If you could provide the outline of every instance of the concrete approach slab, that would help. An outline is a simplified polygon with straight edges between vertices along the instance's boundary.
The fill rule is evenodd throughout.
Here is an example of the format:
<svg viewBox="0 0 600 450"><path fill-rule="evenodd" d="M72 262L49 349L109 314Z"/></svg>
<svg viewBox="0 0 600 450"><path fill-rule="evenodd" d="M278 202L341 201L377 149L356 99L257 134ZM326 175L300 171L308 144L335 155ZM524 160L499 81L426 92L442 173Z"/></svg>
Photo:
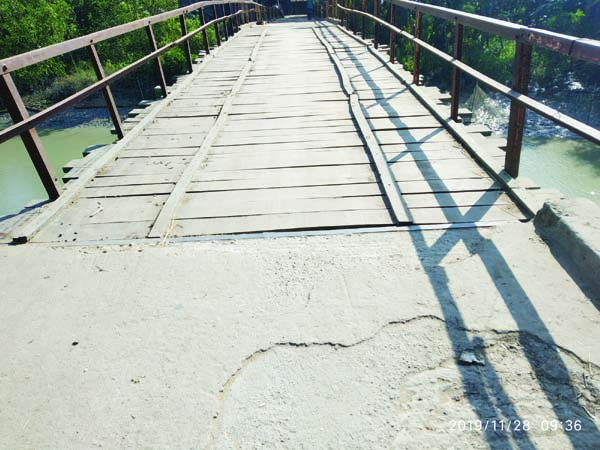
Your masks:
<svg viewBox="0 0 600 450"><path fill-rule="evenodd" d="M93 247L0 246L0 356L0 448L5 449L479 449L597 449L600 445L600 315L591 291L584 293L555 259L530 224L517 223L488 228L197 242L179 244Z"/></svg>

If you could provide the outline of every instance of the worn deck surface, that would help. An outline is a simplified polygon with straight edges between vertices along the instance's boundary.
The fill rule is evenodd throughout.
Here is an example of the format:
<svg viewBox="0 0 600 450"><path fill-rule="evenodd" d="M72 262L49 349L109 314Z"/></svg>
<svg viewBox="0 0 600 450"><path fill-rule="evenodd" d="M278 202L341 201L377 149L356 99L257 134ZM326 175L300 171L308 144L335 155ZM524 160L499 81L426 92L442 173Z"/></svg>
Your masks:
<svg viewBox="0 0 600 450"><path fill-rule="evenodd" d="M176 86L168 99L155 105L141 118L117 153L78 194L73 201L42 228L33 241L60 242L178 237L274 231L381 226L516 221L524 217L497 183L479 167L425 107L363 45L330 24L300 21L246 28ZM330 52L334 52L350 80L369 130L361 129ZM376 145L367 145L369 132L377 139ZM394 186L384 184L386 170Z"/></svg>

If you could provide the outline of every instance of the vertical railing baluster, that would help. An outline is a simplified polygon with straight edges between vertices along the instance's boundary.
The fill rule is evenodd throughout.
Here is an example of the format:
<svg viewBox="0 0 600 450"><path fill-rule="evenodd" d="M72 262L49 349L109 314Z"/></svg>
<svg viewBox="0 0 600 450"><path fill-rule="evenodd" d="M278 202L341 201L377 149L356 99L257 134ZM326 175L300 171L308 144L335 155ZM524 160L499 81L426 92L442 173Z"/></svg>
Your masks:
<svg viewBox="0 0 600 450"><path fill-rule="evenodd" d="M415 43L414 51L413 64L413 83L418 85L420 80L420 56L421 50L420 45ZM417 39L421 39L422 35L422 15L420 11L416 11L415 36Z"/></svg>
<svg viewBox="0 0 600 450"><path fill-rule="evenodd" d="M54 200L60 196L61 190L54 170L35 128L23 132L20 136L34 166L47 193L50 200ZM11 77L10 73L5 73L0 76L0 96L12 119L15 124L27 119L29 115L18 91Z"/></svg>
<svg viewBox="0 0 600 450"><path fill-rule="evenodd" d="M185 57L187 63L188 73L193 73L193 62L191 53L190 44L189 40L185 40L183 44ZM181 14L179 17L182 36L186 36L188 34L186 21L185 14Z"/></svg>
<svg viewBox="0 0 600 450"><path fill-rule="evenodd" d="M159 78L159 82L163 97L167 97L167 87L161 61L159 56L154 59ZM152 25L147 25L146 30L150 45L151 49L151 53L157 51L157 46L155 38L152 27Z"/></svg>
<svg viewBox="0 0 600 450"><path fill-rule="evenodd" d="M214 21L215 19L214 28L215 34L216 36L217 46L221 46L221 40L218 23L216 20L218 18L216 5L213 5L212 7L213 17Z"/></svg>
<svg viewBox="0 0 600 450"><path fill-rule="evenodd" d="M203 28L202 33L206 56L210 54L210 47L207 33L206 28ZM204 13L204 9L203 7L199 9L200 14L199 15L201 27L205 27L204 26L206 22Z"/></svg>
<svg viewBox="0 0 600 450"><path fill-rule="evenodd" d="M374 25L374 38L373 36L374 44L374 48L378 50L378 24L375 20ZM373 0L373 15L378 18L378 0Z"/></svg>
<svg viewBox="0 0 600 450"><path fill-rule="evenodd" d="M451 100L451 119L456 122L458 121L459 104L460 96L460 91L461 71L454 65L453 70ZM457 23L455 29L454 58L458 61L462 60L464 25Z"/></svg>
<svg viewBox="0 0 600 450"><path fill-rule="evenodd" d="M360 16L362 17L361 30L361 38L364 40L368 39L367 38L366 25L366 17L364 16ZM366 12L366 0L362 0L362 4L361 9L362 12Z"/></svg>
<svg viewBox="0 0 600 450"><path fill-rule="evenodd" d="M358 15L354 13L353 15L352 13L352 30L354 35L358 35ZM356 10L358 9L357 5L359 0L352 0L352 7L355 11Z"/></svg>
<svg viewBox="0 0 600 450"><path fill-rule="evenodd" d="M120 117L113 95L109 86L102 88L102 93L117 136L121 140L124 136L124 134ZM103 68L98 54L93 43L88 46L88 53L91 59L93 68L98 81L101 81L105 76Z"/></svg>
<svg viewBox="0 0 600 450"><path fill-rule="evenodd" d="M392 64L395 62L395 47L396 35L394 31L390 29L389 55L389 59ZM390 13L390 23L395 27L396 12L395 14L395 5L391 2Z"/></svg>
<svg viewBox="0 0 600 450"><path fill-rule="evenodd" d="M505 158L505 169L512 177L516 178L519 174L520 158L527 111L525 107L514 100L511 100L506 153ZM512 89L522 94L527 95L531 68L532 46L524 43L516 43L516 49L513 70Z"/></svg>

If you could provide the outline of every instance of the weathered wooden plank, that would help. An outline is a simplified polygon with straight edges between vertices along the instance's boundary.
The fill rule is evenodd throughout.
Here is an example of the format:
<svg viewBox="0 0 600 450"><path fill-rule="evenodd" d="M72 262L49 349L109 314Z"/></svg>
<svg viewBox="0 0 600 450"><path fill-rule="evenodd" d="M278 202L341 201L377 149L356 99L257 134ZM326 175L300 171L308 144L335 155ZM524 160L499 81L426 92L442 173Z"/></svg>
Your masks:
<svg viewBox="0 0 600 450"><path fill-rule="evenodd" d="M193 193L186 195L175 215L176 219L208 218L221 217L231 217L234 222L241 216L273 214L285 214L327 211L367 210L386 209L382 196L364 196L329 198L318 197L314 198L282 198L262 196L263 191L257 191L255 196L252 200L244 201L239 201L234 193L226 199L221 199L219 203L206 202L204 196Z"/></svg>
<svg viewBox="0 0 600 450"><path fill-rule="evenodd" d="M438 208L421 208L411 209L415 224L432 224L455 223L495 222L497 222L525 220L525 216L513 205L502 205L500 206L474 206L460 207Z"/></svg>
<svg viewBox="0 0 600 450"><path fill-rule="evenodd" d="M379 143L384 145L387 144L396 144L422 142L454 142L454 138L442 127L437 128L429 128L402 130L380 131L375 131L374 133Z"/></svg>
<svg viewBox="0 0 600 450"><path fill-rule="evenodd" d="M86 241L124 240L141 239L145 238L152 224L152 221L119 222L96 224L84 223L63 225L55 221L48 226L41 230L32 241L39 243L48 243L52 242L67 243Z"/></svg>
<svg viewBox="0 0 600 450"><path fill-rule="evenodd" d="M297 143L304 145L311 143L320 147L324 147L330 144L337 146L359 146L363 144L361 137L354 133L345 132L347 133L337 133L333 134L325 133L319 133L304 135L280 135L267 137L255 136L246 136L243 134L229 135L231 134L224 134L220 136L213 146L214 147L238 145L258 145L267 144L271 145L276 144Z"/></svg>
<svg viewBox="0 0 600 450"><path fill-rule="evenodd" d="M121 176L138 175L161 175L168 173L179 175L187 164L189 157L176 156L174 157L138 158L120 158L110 163L99 172L99 175Z"/></svg>
<svg viewBox="0 0 600 450"><path fill-rule="evenodd" d="M228 128L223 130L223 136L232 141L242 138L253 138L257 137L265 139L273 139L276 143L276 140L286 138L293 136L300 136L304 137L315 134L323 135L325 133L335 138L338 133L356 133L356 127L351 121L344 125L333 125L317 127L273 128L265 128L257 130L237 130L234 128Z"/></svg>
<svg viewBox="0 0 600 450"><path fill-rule="evenodd" d="M173 236L190 236L262 232L273 231L314 229L368 226L381 226L392 225L391 219L387 210L365 210L313 212L290 214L256 215L234 219L226 218L177 220L171 234Z"/></svg>
<svg viewBox="0 0 600 450"><path fill-rule="evenodd" d="M480 191L491 190L500 190L501 186L488 177L484 178L469 178L463 179L459 178L442 180L438 179L403 181L398 182L402 192L406 195L409 194L428 193Z"/></svg>
<svg viewBox="0 0 600 450"><path fill-rule="evenodd" d="M178 173L176 172L170 171L167 173L144 175L136 175L132 174L109 176L111 175L102 175L100 174L94 178L89 182L88 187L119 186L130 186L148 184L171 183L175 183L178 177Z"/></svg>
<svg viewBox="0 0 600 450"><path fill-rule="evenodd" d="M386 118L376 118L368 119L369 124L374 131L392 130L399 129L430 128L440 127L440 123L434 117L428 116L404 116L406 117Z"/></svg>
<svg viewBox="0 0 600 450"><path fill-rule="evenodd" d="M238 154L218 157L212 156L207 160L205 171L241 170L273 168L298 167L323 166L328 165L363 164L369 163L369 159L366 153L361 149L357 150L353 148L349 151L344 148L341 149L333 149L326 151L310 151L294 152L262 153L241 156Z"/></svg>
<svg viewBox="0 0 600 450"><path fill-rule="evenodd" d="M455 159L443 160L420 161L416 164L391 164L390 167L397 181L440 179L444 180L455 178L487 178L488 176L483 170L473 162L466 159L456 160Z"/></svg>
<svg viewBox="0 0 600 450"><path fill-rule="evenodd" d="M353 165L329 166L322 166L295 168L286 168L231 171L198 171L194 178L194 182L212 181L254 180L254 183L246 183L248 189L259 187L303 186L325 184L339 184L369 182L377 181L369 164L355 164ZM197 191L198 186L192 188Z"/></svg>
<svg viewBox="0 0 600 450"><path fill-rule="evenodd" d="M223 128L224 132L245 132L265 130L277 131L286 130L299 130L299 132L320 129L328 129L337 127L354 126L354 121L350 118L334 118L328 119L308 117L300 117L298 118L283 118L259 120L241 120L237 119L229 121Z"/></svg>
<svg viewBox="0 0 600 450"><path fill-rule="evenodd" d="M463 192L441 193L429 193L410 195L405 195L404 200L409 208L427 208L456 207L502 205L509 205L513 204L512 200L502 191L499 190L495 191L479 191Z"/></svg>
<svg viewBox="0 0 600 450"><path fill-rule="evenodd" d="M192 147L199 147L202 143L206 134L201 132L199 133L164 135L153 135L149 136L145 135L138 136L134 139L132 141L128 147L130 149L171 148Z"/></svg>
<svg viewBox="0 0 600 450"><path fill-rule="evenodd" d="M136 196L159 195L166 195L171 193L175 183L146 184L98 187L89 186L82 190L81 198L114 197Z"/></svg>

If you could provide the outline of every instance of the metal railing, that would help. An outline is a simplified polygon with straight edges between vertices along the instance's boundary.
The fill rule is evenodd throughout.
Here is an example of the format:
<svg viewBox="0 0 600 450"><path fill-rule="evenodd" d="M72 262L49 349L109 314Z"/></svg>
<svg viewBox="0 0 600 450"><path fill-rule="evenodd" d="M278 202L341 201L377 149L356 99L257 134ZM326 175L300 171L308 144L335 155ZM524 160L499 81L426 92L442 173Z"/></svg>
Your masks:
<svg viewBox="0 0 600 450"><path fill-rule="evenodd" d="M193 72L193 62L189 40L201 32L205 51L209 55L210 49L206 28L213 26L215 30L217 45L221 45L219 25L223 27L223 34L228 37L236 33L242 23L268 21L280 15L278 8L268 8L253 1L210 0L196 3L192 5L128 23L15 56L0 60L0 95L13 121L14 125L0 132L0 143L20 135L27 151L50 199L54 200L60 195L61 189L57 178L37 133L35 127L50 118L101 90L118 138L122 138L124 134L119 114L109 85L150 61L155 60L162 95L167 97L167 86L160 58L162 54L179 45L183 45L188 71ZM11 75L15 71L79 49L86 49L90 58L98 81L91 85L46 109L30 117ZM106 77L96 49L97 43L123 35L139 29L145 29L150 45L150 53L134 62ZM159 48L154 37L153 25L179 16L182 37ZM188 33L185 16L198 10L201 26ZM206 22L204 14L205 8L211 8L213 20Z"/></svg>
<svg viewBox="0 0 600 450"><path fill-rule="evenodd" d="M505 162L505 170L513 177L517 177L519 173L520 157L527 109L535 112L561 126L592 142L600 145L600 131L563 113L527 96L531 67L532 51L534 46L542 48L595 64L600 64L600 41L580 38L528 27L487 17L436 6L405 0L383 0L390 5L392 23L387 22L378 17L378 1L374 1L372 14L367 11L366 0L328 0L325 10L333 12L328 17L337 17L342 24L356 33L360 30L356 16L362 17L360 28L361 36L366 39L366 19L374 22L374 44L377 49L378 26L382 26L390 30L389 54L390 62L394 63L396 34L414 43L413 66L413 84L420 84L420 70L421 48L453 66L451 96L451 119L457 122L459 114L460 81L461 73L467 74L492 89L511 99ZM510 88L462 62L462 46L465 26L502 37L516 42L512 82ZM422 20L424 14L454 22L455 26L454 38L454 54L450 55L427 43L422 37ZM396 7L415 12L415 31L413 36L395 25ZM363 9L356 9L360 1ZM350 20L351 14L354 20Z"/></svg>

